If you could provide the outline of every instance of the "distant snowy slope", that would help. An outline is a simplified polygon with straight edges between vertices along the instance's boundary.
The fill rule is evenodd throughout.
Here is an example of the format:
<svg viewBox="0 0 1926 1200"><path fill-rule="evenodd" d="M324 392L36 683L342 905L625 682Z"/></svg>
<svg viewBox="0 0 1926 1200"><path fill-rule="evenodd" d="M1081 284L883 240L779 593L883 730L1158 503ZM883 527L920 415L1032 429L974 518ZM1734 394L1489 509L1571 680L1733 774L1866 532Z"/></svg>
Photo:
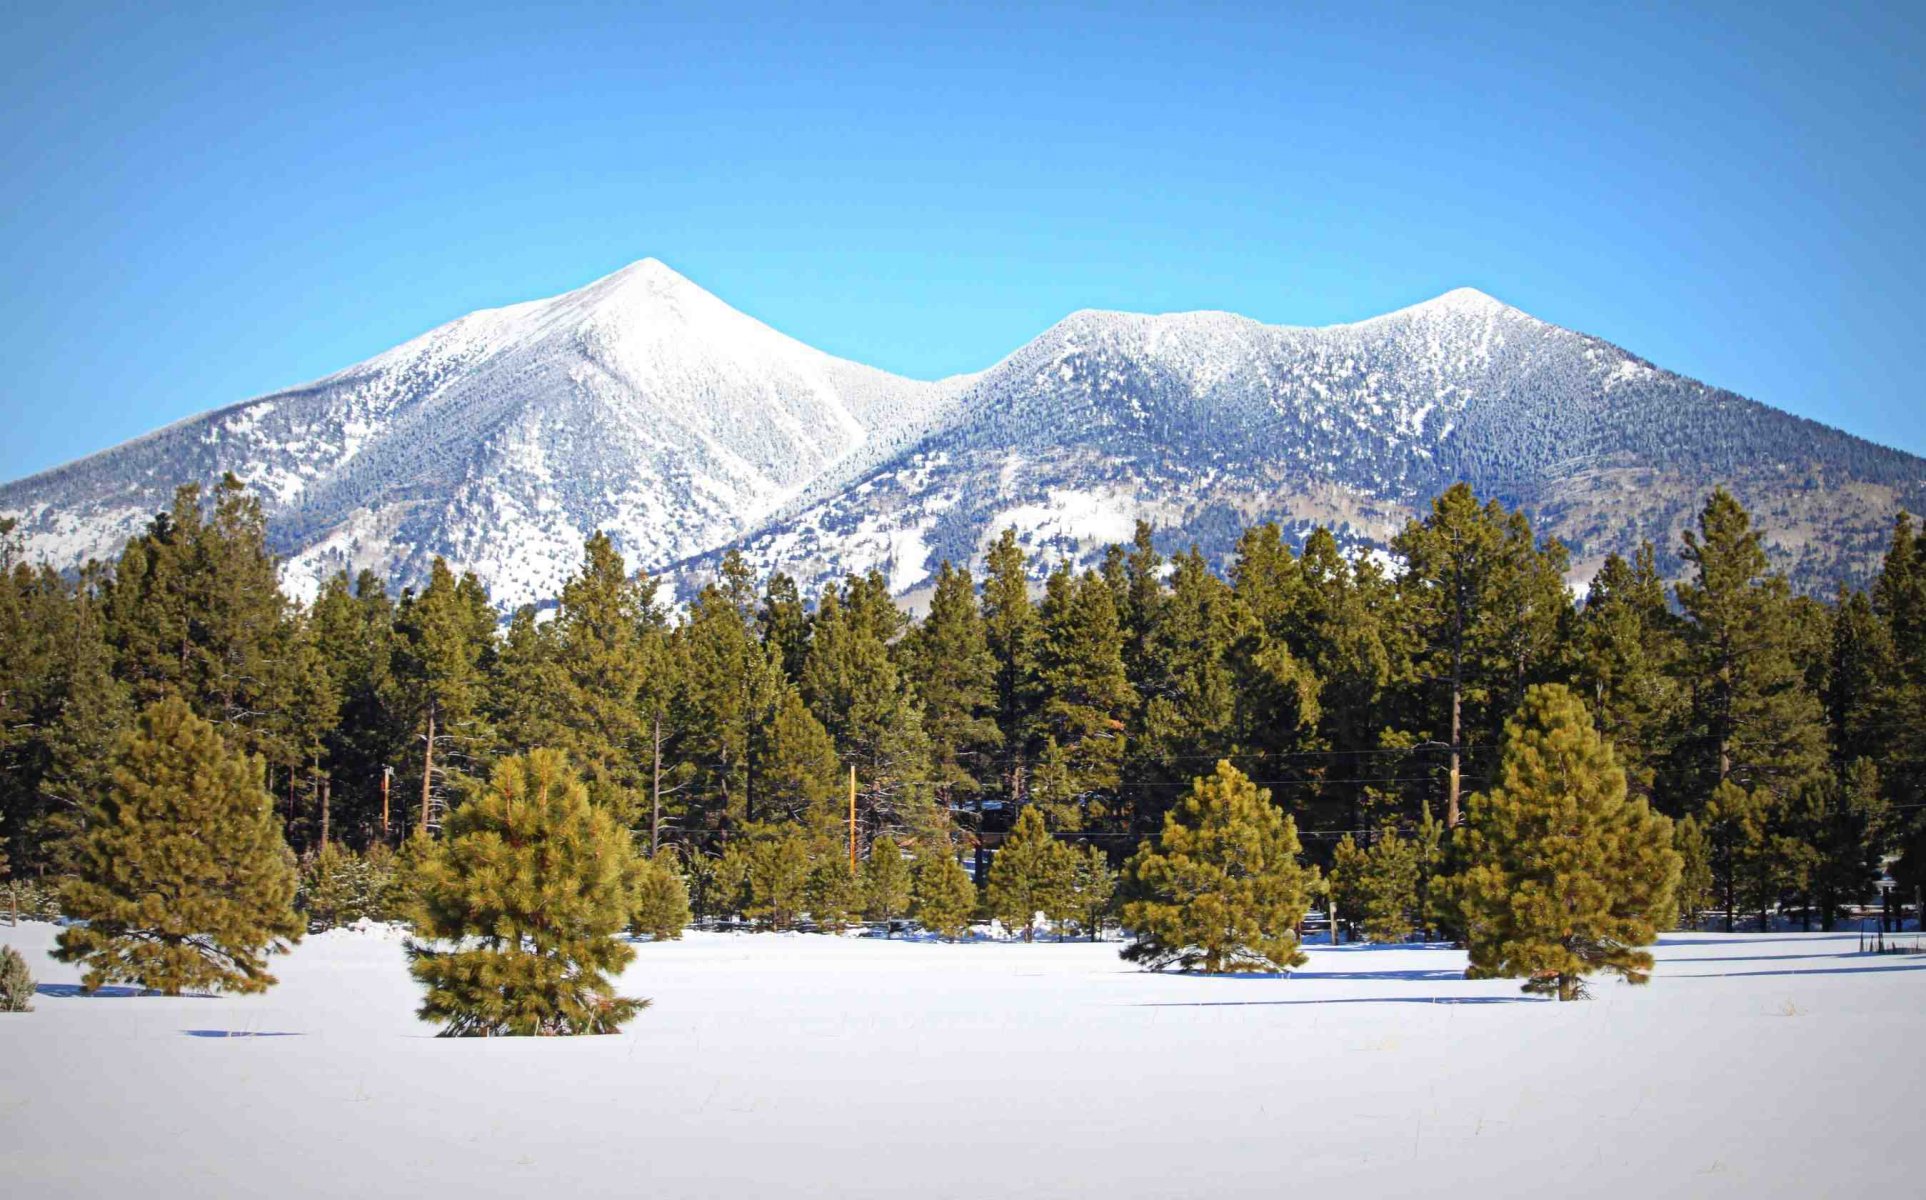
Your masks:
<svg viewBox="0 0 1926 1200"><path fill-rule="evenodd" d="M1652 538L1673 570L1679 532L1715 484L1731 487L1757 514L1775 561L1807 592L1865 576L1897 507L1926 507L1926 462L1665 371L1603 340L1551 325L1469 288L1365 322L1322 328L1271 326L1228 313L1075 313L981 374L932 383L909 380L818 352L736 311L655 260L645 260L568 295L471 314L332 377L195 418L0 490L0 513L19 516L32 552L64 567L113 552L186 480L210 482L229 470L263 491L291 590L305 595L329 572L369 566L415 583L436 553L480 574L502 606L550 598L577 563L585 535L607 528L634 565L671 573L686 592L733 546L764 570L787 569L809 590L853 570L884 569L898 594L915 594L941 560L974 561L997 530L1013 524L1040 555L1088 561L1149 518L1169 547L1195 542L1221 563L1246 524L1275 519L1295 538L1322 522L1359 550L1378 548L1435 493L1459 478L1530 512L1572 547L1577 582L1607 554Z"/></svg>
<svg viewBox="0 0 1926 1200"><path fill-rule="evenodd" d="M1472 289L1462 289L1380 318L1329 328L1273 327L1227 313L1076 313L973 381L932 436L832 492L815 489L737 544L760 568L789 570L811 587L850 570L883 569L900 592L916 589L941 560L974 561L999 529L1013 525L1036 552L1088 562L1142 518L1156 522L1166 545L1198 544L1221 562L1248 523L1276 519L1294 534L1329 523L1357 547L1381 546L1429 497L1459 478L1532 512L1573 547L1577 574L1586 576L1608 550L1628 551L1647 536L1669 554L1681 528L1716 483L1732 487L1759 512L1779 563L1812 590L1864 572L1895 509L1926 496L1926 462L1663 371L1606 342L1545 323ZM696 579L714 563L711 554L681 572Z"/></svg>
<svg viewBox="0 0 1926 1200"><path fill-rule="evenodd" d="M876 455L919 434L954 387L908 380L817 352L728 307L659 262L645 260L574 292L547 300L473 313L366 362L308 385L183 422L101 454L0 489L0 511L18 514L35 550L63 566L110 553L186 480L209 482L230 470L267 495L276 545L291 557L287 580L299 592L339 567L371 566L415 580L437 552L481 573L503 604L549 596L577 561L585 534L606 527L635 561L655 565L710 548L744 530L859 448Z"/></svg>

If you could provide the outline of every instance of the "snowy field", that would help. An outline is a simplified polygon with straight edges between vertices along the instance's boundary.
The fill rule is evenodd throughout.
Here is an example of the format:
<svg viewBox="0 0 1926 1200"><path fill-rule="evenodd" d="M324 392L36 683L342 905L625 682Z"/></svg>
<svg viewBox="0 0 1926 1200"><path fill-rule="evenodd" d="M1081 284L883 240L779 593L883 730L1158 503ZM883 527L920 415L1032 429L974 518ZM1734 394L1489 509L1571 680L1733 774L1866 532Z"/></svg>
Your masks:
<svg viewBox="0 0 1926 1200"><path fill-rule="evenodd" d="M1590 1004L1521 998L1514 982L1465 982L1463 954L1446 949L1312 948L1309 966L1291 978L1208 979L1144 974L1118 961L1115 944L937 944L815 936L692 935L682 943L641 946L625 986L655 1001L621 1036L559 1040L441 1041L411 1016L417 998L394 934L340 932L311 938L277 965L282 985L261 998L76 997L77 972L44 957L55 929L31 923L0 934L26 954L42 988L34 1013L0 1019L0 1193L31 1199L118 1195L160 1198L321 1196L990 1197L1433 1196L1903 1197L1922 1194L1919 1118L1926 1105L1926 956L1860 956L1855 935L1668 935L1650 988L1600 982Z"/></svg>

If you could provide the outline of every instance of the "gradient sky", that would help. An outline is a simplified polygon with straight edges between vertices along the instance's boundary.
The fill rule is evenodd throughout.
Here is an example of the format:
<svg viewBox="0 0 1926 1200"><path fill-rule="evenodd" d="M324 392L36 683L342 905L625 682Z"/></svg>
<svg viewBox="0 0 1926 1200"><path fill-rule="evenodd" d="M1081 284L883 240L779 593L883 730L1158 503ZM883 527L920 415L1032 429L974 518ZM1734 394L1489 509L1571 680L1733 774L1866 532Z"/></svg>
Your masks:
<svg viewBox="0 0 1926 1200"><path fill-rule="evenodd" d="M44 469L176 419L337 370L469 310L561 292L652 254L738 307L823 350L926 378L985 367L1075 308L1230 309L1273 323L1318 324L1368 317L1465 284L1678 370L1881 441L1926 454L1926 409L1916 375L1925 311L1926 5L1777 7L1480 6L1056 5L532 6L466 1L395 14L356 6L0 5L0 479Z"/></svg>

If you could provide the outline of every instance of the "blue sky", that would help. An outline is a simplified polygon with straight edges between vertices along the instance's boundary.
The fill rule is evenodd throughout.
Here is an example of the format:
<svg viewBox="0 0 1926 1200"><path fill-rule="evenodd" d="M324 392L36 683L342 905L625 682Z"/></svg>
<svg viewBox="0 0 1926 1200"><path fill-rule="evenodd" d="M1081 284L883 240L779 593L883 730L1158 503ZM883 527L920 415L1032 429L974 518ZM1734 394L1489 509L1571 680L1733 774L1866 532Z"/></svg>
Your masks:
<svg viewBox="0 0 1926 1200"><path fill-rule="evenodd" d="M1878 440L1926 454L1926 410L1915 370L1925 312L1926 5L1807 7L1446 6L1080 5L508 6L472 0L397 14L356 7L9 5L0 50L0 478L46 468L187 415L328 373L472 309L565 291L644 255L658 256L732 304L813 345L926 378L984 367L1075 308L1228 309L1276 323L1315 324L1362 318L1465 284L1689 374Z"/></svg>

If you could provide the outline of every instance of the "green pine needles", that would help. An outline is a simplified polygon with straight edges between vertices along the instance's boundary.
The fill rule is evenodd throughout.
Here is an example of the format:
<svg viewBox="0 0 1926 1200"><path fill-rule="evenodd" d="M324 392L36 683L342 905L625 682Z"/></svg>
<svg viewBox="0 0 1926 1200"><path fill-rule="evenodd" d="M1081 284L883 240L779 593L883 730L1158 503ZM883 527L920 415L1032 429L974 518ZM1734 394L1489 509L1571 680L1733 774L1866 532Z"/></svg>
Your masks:
<svg viewBox="0 0 1926 1200"><path fill-rule="evenodd" d="M108 789L88 812L85 829L73 842L75 873L61 894L64 913L82 922L62 930L54 955L59 961L85 963L84 987L91 992L108 983L127 982L175 996L185 991L259 992L275 984L264 960L300 938L304 924L294 911L296 868L262 781L262 761L230 748L214 725L196 716L183 699L170 695L145 709L118 752Z"/></svg>
<svg viewBox="0 0 1926 1200"><path fill-rule="evenodd" d="M1122 924L1132 939L1122 952L1124 958L1158 970L1172 965L1209 974L1282 971L1304 964L1295 929L1307 912L1315 873L1299 864L1300 843L1294 821L1271 804L1270 796L1229 763L1220 760L1213 775L1198 778L1166 818L1158 840L1141 848L1126 867L1126 892L1133 897L1122 909Z"/></svg>
<svg viewBox="0 0 1926 1200"><path fill-rule="evenodd" d="M638 863L627 833L609 813L590 806L586 788L559 751L537 750L500 760L487 787L448 817L445 837L414 869L418 911L408 949L412 974L428 989L418 1015L444 1025L444 1036L571 1035L615 1032L648 1002L615 995L613 978L634 958L634 949L618 938L634 906Z"/></svg>
<svg viewBox="0 0 1926 1200"><path fill-rule="evenodd" d="M1645 800L1627 800L1625 775L1610 744L1598 734L1583 703L1561 684L1530 687L1517 716L1507 724L1497 788L1473 797L1462 836L1464 871L1455 884L1470 954L1469 978L1526 978L1525 991L1570 1000L1585 997L1584 975L1600 971L1615 972L1634 984L1648 981L1653 957L1643 949L1672 918L1681 865L1669 819L1651 812Z"/></svg>

